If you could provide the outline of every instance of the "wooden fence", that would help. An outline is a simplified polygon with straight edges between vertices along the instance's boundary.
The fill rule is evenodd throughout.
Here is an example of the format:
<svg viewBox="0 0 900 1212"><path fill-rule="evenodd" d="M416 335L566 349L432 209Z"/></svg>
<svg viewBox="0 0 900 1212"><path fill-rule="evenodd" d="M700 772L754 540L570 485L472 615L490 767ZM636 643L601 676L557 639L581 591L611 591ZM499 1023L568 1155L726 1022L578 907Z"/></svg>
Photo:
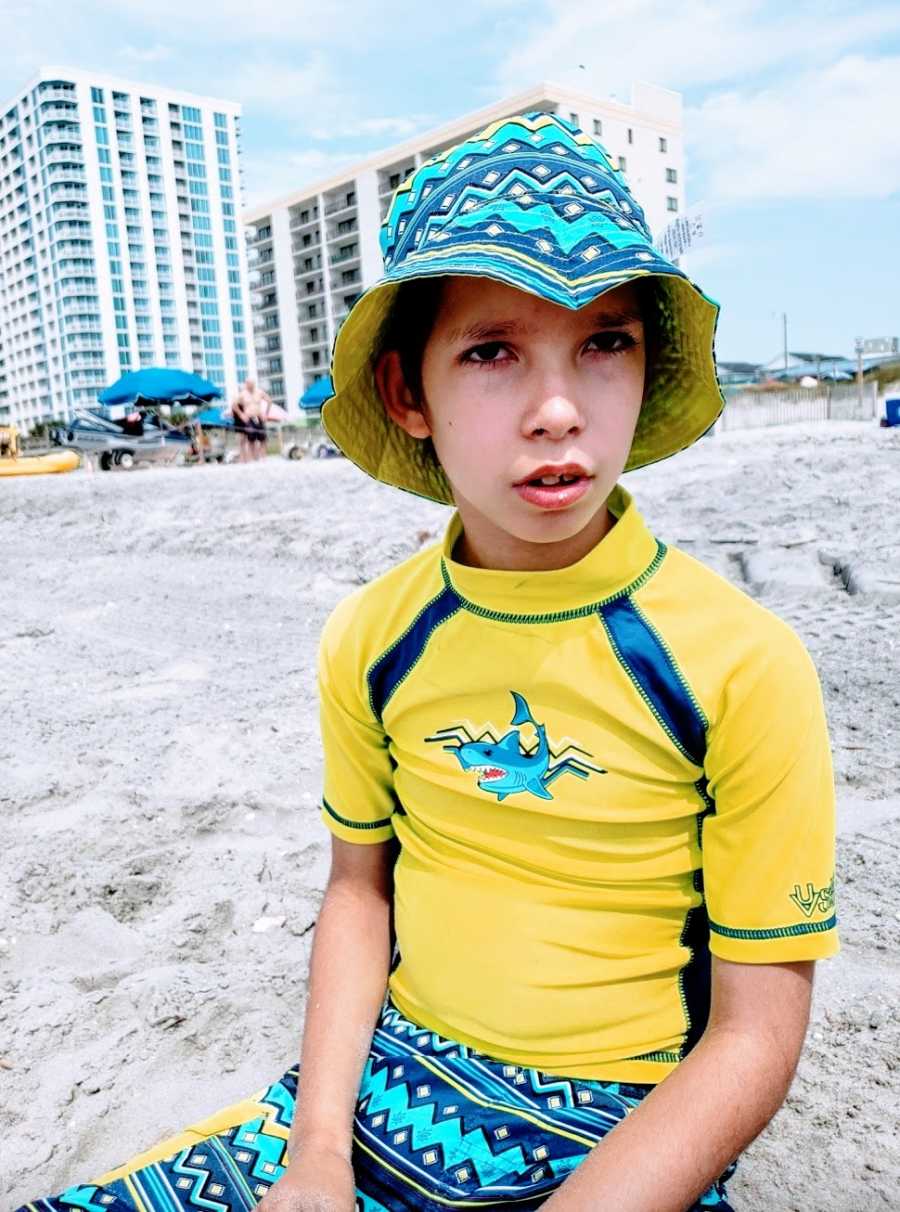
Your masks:
<svg viewBox="0 0 900 1212"><path fill-rule="evenodd" d="M730 397L716 427L717 432L782 425L791 423L836 420L873 420L879 413L878 384L866 383L861 396L857 384L839 384L824 390L799 388L775 392L744 392Z"/></svg>

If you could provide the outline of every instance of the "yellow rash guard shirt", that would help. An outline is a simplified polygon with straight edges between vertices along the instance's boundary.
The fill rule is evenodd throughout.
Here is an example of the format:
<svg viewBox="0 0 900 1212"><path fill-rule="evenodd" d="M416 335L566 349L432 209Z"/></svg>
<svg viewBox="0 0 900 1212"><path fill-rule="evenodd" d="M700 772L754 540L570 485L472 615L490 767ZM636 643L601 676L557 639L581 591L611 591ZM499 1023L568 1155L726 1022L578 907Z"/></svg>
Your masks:
<svg viewBox="0 0 900 1212"><path fill-rule="evenodd" d="M591 552L575 565L551 572L496 571L462 566L451 556L462 527L454 515L443 542L423 551L339 603L322 632L319 676L325 771L322 818L337 837L353 842L400 841L395 873L395 922L400 960L390 976L390 992L404 1015L498 1059L576 1078L658 1083L700 1039L709 1015L711 954L740 964L816 960L838 951L834 897L835 806L830 753L819 681L806 649L787 625L704 565L653 538L627 492L617 487L608 502L616 524Z"/></svg>

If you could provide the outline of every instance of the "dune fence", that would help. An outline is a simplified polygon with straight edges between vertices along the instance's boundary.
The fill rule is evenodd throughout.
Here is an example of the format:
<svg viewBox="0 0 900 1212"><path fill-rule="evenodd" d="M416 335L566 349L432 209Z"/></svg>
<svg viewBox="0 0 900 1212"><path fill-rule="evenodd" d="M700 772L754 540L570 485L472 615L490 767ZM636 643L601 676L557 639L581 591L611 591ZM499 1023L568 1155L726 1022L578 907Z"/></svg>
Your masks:
<svg viewBox="0 0 900 1212"><path fill-rule="evenodd" d="M864 383L861 393L858 384L839 384L824 388L796 388L770 392L739 392L729 397L722 415L716 425L716 432L728 432L740 429L758 428L796 423L834 420L843 421L872 421L881 414L878 383Z"/></svg>

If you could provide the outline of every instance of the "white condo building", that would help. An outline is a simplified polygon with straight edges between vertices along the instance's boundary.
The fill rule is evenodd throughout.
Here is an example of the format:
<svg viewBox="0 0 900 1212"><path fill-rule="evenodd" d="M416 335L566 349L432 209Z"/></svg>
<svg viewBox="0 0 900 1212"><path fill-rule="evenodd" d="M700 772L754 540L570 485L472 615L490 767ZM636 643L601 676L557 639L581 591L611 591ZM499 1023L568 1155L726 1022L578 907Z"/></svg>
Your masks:
<svg viewBox="0 0 900 1212"><path fill-rule="evenodd" d="M37 421L69 415L73 407L95 404L97 392L130 369L162 364L197 371L232 393L241 379L256 372L251 334L245 236L241 229L240 106L234 103L67 68L45 68L0 109L0 416L27 429Z"/></svg>
<svg viewBox="0 0 900 1212"><path fill-rule="evenodd" d="M684 207L684 161L681 95L652 85L635 84L628 104L542 83L528 91L454 121L348 167L339 174L271 202L256 206L245 212L254 314L254 340L261 385L291 414L296 415L300 393L328 370L335 333L355 298L382 275L378 230L394 190L420 163L500 118L528 111L556 112L598 137L625 176L656 236Z"/></svg>

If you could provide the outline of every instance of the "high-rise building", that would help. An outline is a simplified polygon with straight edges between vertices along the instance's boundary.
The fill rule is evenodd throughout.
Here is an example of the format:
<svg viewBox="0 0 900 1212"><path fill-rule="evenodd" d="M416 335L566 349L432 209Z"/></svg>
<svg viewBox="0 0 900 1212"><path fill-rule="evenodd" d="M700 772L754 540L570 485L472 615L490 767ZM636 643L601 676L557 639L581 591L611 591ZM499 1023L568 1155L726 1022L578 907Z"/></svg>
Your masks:
<svg viewBox="0 0 900 1212"><path fill-rule="evenodd" d="M95 402L98 391L128 370L150 365L182 367L205 375L229 392L256 367L251 337L245 236L241 230L240 107L234 103L77 70L45 67L0 110L0 348L3 359L0 410L23 428Z"/></svg>
<svg viewBox="0 0 900 1212"><path fill-rule="evenodd" d="M254 315L254 338L261 385L290 413L296 413L300 394L328 369L335 333L357 295L380 278L379 228L395 188L425 160L501 118L524 112L555 112L599 138L640 202L652 231L659 234L684 207L684 163L681 95L646 84L634 84L630 104L571 91L551 84L542 84L345 168L343 172L274 201L252 207L243 215L247 230Z"/></svg>

